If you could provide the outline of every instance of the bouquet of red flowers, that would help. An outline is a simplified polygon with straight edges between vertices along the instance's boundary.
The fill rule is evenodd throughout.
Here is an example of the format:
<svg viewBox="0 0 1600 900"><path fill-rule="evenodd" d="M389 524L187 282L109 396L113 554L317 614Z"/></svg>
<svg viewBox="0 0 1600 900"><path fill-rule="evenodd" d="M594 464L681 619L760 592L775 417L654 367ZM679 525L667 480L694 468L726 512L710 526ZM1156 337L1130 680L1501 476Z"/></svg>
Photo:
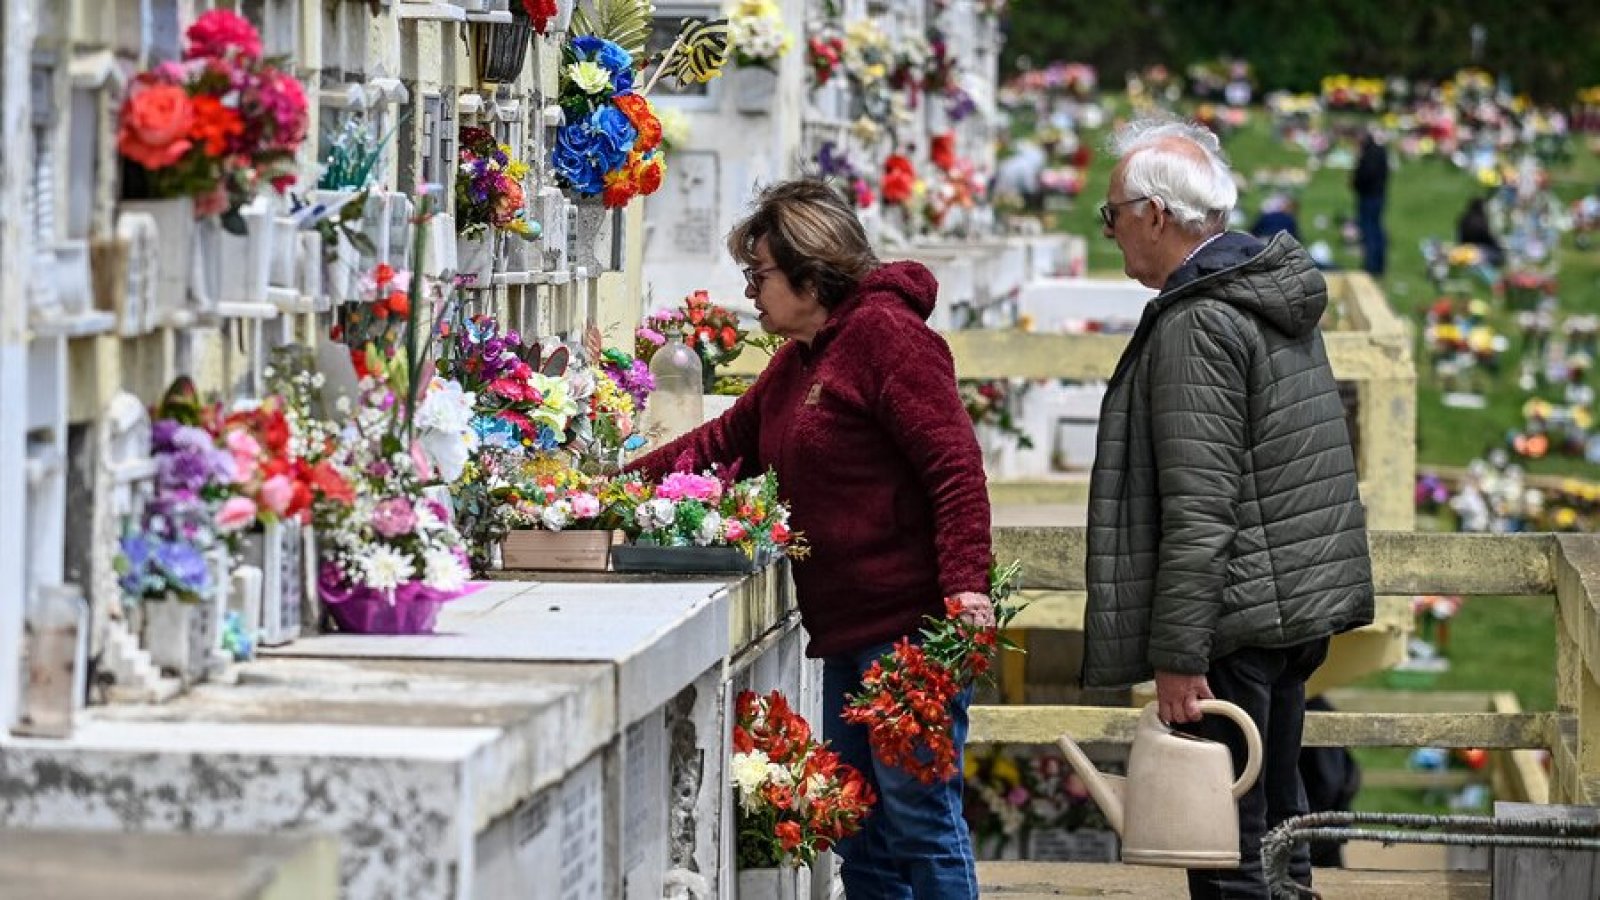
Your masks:
<svg viewBox="0 0 1600 900"><path fill-rule="evenodd" d="M950 701L974 679L990 670L996 646L1012 646L998 635L1022 608L1023 604L1006 602L1018 589L1021 563L991 569L991 599L994 605L995 625L978 627L961 619L961 606L957 600L946 598L946 617L930 620L917 644L907 637L867 669L860 691L848 698L843 717L846 722L868 726L870 745L880 760L913 774L926 785L945 781L957 774L956 751L951 734Z"/></svg>
<svg viewBox="0 0 1600 900"><path fill-rule="evenodd" d="M740 868L774 867L781 863L808 865L842 839L858 831L876 798L863 776L853 768L840 762L837 754L813 738L808 722L792 710L781 693L775 691L764 697L747 690L737 697L730 779L738 793L737 851Z"/></svg>

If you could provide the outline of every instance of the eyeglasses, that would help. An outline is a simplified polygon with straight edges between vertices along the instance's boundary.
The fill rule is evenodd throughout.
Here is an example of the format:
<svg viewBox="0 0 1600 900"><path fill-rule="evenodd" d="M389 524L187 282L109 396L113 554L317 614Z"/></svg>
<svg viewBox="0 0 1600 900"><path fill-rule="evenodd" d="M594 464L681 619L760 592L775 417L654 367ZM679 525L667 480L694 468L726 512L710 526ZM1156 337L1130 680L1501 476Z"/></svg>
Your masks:
<svg viewBox="0 0 1600 900"><path fill-rule="evenodd" d="M1098 209L1100 219L1106 229L1114 229L1116 219L1116 210L1120 207L1152 199L1147 195L1115 202L1108 201L1101 204Z"/></svg>
<svg viewBox="0 0 1600 900"><path fill-rule="evenodd" d="M742 272L749 288L759 294L767 274L780 269L776 264L758 269L749 267L744 268Z"/></svg>

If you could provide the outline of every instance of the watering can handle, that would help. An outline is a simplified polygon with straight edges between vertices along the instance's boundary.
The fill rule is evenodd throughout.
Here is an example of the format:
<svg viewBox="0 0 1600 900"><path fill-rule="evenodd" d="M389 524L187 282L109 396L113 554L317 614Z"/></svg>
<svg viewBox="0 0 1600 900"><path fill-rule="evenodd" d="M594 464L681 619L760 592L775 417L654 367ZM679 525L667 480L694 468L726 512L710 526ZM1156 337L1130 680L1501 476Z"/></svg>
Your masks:
<svg viewBox="0 0 1600 900"><path fill-rule="evenodd" d="M1198 704L1202 713L1221 715L1233 721L1242 730L1247 746L1247 758L1244 769L1232 786L1231 795L1237 800L1253 786L1259 774L1263 756L1260 734L1255 724L1244 710L1230 702L1213 699L1201 699Z"/></svg>

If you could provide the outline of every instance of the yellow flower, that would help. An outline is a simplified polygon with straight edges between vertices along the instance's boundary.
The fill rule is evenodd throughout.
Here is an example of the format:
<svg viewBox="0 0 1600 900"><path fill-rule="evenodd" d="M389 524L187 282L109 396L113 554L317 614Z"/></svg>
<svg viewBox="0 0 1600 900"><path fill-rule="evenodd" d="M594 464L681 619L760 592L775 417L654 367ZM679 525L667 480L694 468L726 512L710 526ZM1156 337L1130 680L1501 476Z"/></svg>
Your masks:
<svg viewBox="0 0 1600 900"><path fill-rule="evenodd" d="M569 80L586 94L595 94L610 89L610 73L596 61L584 61L567 65L566 72Z"/></svg>

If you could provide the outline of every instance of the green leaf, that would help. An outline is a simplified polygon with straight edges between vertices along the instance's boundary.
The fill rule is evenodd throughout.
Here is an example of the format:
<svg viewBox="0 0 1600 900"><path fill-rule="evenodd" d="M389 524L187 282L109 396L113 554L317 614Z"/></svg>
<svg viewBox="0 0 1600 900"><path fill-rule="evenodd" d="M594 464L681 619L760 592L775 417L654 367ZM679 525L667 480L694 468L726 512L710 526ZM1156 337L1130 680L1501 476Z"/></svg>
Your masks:
<svg viewBox="0 0 1600 900"><path fill-rule="evenodd" d="M593 12L580 6L574 14L571 32L575 35L591 35L614 42L637 59L641 58L653 27L654 5L652 0L593 0Z"/></svg>

